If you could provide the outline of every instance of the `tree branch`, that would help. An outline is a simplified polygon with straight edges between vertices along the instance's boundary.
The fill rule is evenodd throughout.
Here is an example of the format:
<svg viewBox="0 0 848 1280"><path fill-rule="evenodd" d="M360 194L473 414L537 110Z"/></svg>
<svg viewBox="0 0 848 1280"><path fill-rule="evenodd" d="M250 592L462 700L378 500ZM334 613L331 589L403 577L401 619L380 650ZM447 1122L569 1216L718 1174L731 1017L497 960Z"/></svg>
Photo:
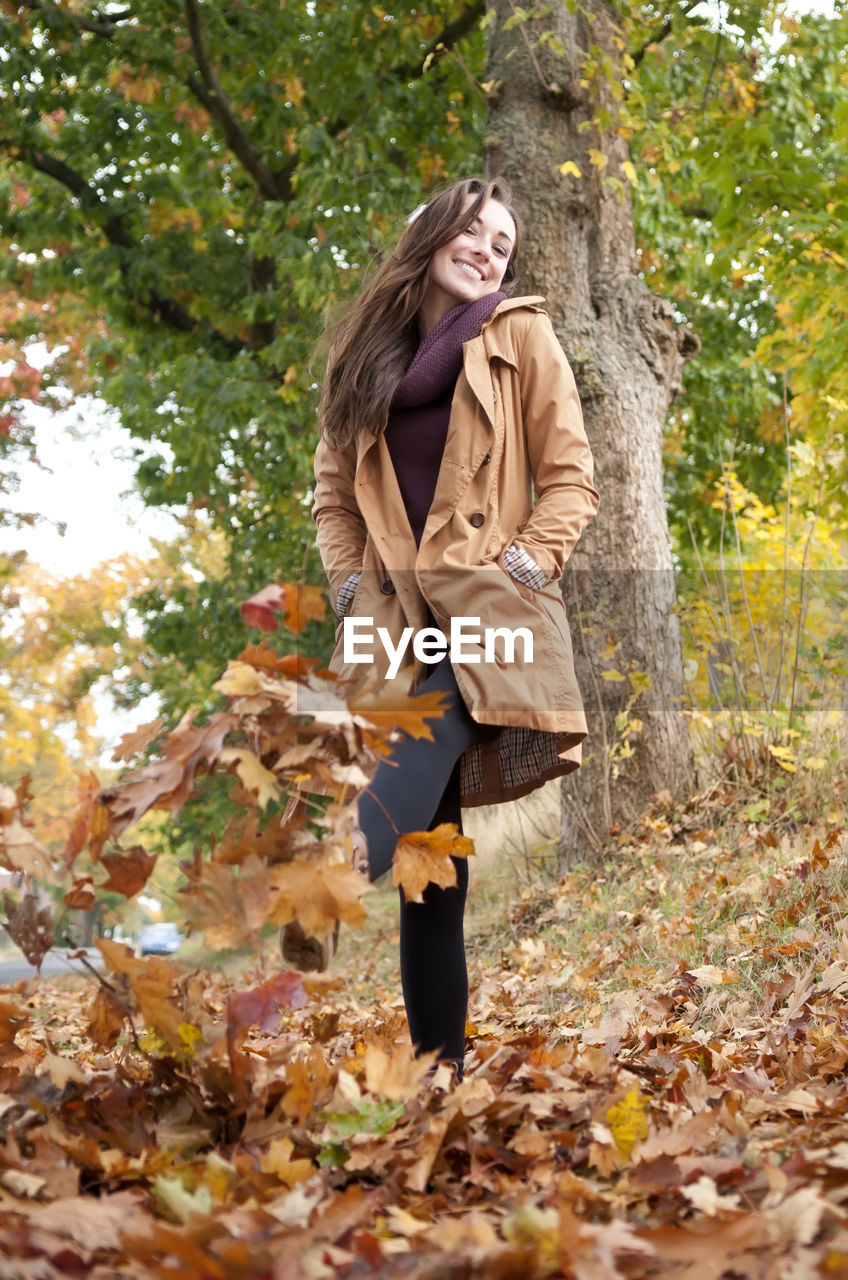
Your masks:
<svg viewBox="0 0 848 1280"><path fill-rule="evenodd" d="M660 43L672 33L674 24L674 15L671 15L666 21L656 32L652 34L642 46L631 55L633 60L634 66L638 66L643 59L650 47ZM702 0L688 0L683 6L681 11L685 16L699 4Z"/></svg>
<svg viewBox="0 0 848 1280"><path fill-rule="evenodd" d="M201 25L197 0L183 0L193 53L200 75L200 81L190 75L187 80L191 90L222 129L226 143L256 183L262 195L268 200L277 201L282 197L273 175L257 153L233 111L230 103L220 84L210 57Z"/></svg>
<svg viewBox="0 0 848 1280"><path fill-rule="evenodd" d="M127 9L110 15L101 15L96 10L93 18L87 19L70 11L59 5L45 3L44 0L23 0L25 7L33 11L59 15L71 22L79 29L106 38L111 38L115 33L119 24L132 16L132 9Z"/></svg>
<svg viewBox="0 0 848 1280"><path fill-rule="evenodd" d="M36 148L15 148L17 155L35 169L65 186L80 202L83 207L106 215L101 224L108 242L117 248L127 250L137 249L137 244L128 233L118 213L109 213L104 201L79 173L58 157L49 155ZM164 296L154 289L150 289L146 296L138 300L153 315L181 332L194 332L201 326L180 303ZM213 339L234 354L243 349L243 343L212 328L210 332ZM120 268L123 279L127 279L127 265L122 261ZM9 149L9 140L0 140L0 144Z"/></svg>
<svg viewBox="0 0 848 1280"><path fill-rule="evenodd" d="M403 80L416 79L425 73L434 58L448 51L452 46L472 31L486 11L486 0L472 0L471 4L456 18L446 24L441 33L434 38L426 48L420 61L401 64L392 70L392 77Z"/></svg>

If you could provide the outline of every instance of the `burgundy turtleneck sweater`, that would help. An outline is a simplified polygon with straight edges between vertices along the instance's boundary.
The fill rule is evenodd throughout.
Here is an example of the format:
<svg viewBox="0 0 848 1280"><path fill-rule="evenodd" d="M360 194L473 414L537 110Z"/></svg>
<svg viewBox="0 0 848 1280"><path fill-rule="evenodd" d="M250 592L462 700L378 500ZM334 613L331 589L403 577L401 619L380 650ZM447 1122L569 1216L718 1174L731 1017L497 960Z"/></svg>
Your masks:
<svg viewBox="0 0 848 1280"><path fill-rule="evenodd" d="M506 295L497 291L470 303L463 303L447 312L421 343L394 395L385 432L387 444L416 544L420 542L435 491L449 424L451 403L457 377L462 367L464 343L479 335L483 323Z"/></svg>

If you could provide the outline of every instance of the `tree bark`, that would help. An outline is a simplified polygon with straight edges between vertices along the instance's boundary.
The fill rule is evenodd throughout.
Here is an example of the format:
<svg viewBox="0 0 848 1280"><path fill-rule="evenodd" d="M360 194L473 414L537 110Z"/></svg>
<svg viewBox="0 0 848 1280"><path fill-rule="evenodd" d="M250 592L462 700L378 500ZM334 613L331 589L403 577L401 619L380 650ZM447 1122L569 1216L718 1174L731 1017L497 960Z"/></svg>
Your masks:
<svg viewBox="0 0 848 1280"><path fill-rule="evenodd" d="M680 795L693 785L692 759L686 724L680 712L683 687L681 638L675 611L675 578L663 495L662 433L668 407L680 388L681 367L700 347L694 333L677 324L670 303L651 294L638 274L629 183L622 165L629 159L627 141L615 130L617 85L621 85L621 34L604 0L585 0L572 15L561 0L505 30L505 22L516 14L510 0L496 0L489 52L490 107L487 170L509 180L526 229L520 264L520 292L545 294L554 327L575 372L594 458L601 506L567 566L563 584L589 726L583 768L563 783L562 853L564 861L598 857L610 833L630 823L658 790ZM594 78L584 65L591 45L609 59L607 72ZM595 123L599 109L608 112L608 127L601 131ZM559 171L567 160L578 166L580 176ZM564 53L538 39L549 31Z"/></svg>

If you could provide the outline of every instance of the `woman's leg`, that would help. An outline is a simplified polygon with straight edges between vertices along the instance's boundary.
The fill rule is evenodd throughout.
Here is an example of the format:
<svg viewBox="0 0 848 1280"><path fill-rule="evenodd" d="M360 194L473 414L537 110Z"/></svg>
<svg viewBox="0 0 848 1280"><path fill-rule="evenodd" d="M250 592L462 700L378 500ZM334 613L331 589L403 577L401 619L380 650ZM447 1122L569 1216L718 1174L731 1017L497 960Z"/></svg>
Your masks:
<svg viewBox="0 0 848 1280"><path fill-rule="evenodd" d="M387 760L381 763L368 789L359 799L359 823L367 839L371 879L376 879L390 867L399 833L431 829L443 822L453 822L461 832L460 757L467 747L496 731L476 723L470 716L460 694L449 661L442 662L432 673L419 692L441 691L446 695L447 705L443 717L429 721L435 741L404 737ZM442 1058L454 1062L461 1077L464 1053L468 990L463 930L463 921L468 879L468 859L454 859L458 885L444 890L432 884L425 889L422 903L407 903L401 890L400 937L401 979L412 1041L419 1052L439 1051Z"/></svg>
<svg viewBox="0 0 848 1280"><path fill-rule="evenodd" d="M437 665L418 693L442 692L447 695L447 707L443 717L427 721L435 740L414 739L405 735L388 758L380 763L371 783L359 800L359 824L367 839L371 880L377 879L391 866L398 835L405 832L427 830L447 788L456 764L467 747L493 731L489 727L478 725L470 716L457 687L450 663L446 660Z"/></svg>
<svg viewBox="0 0 848 1280"><path fill-rule="evenodd" d="M443 889L431 883L424 891L422 903L407 902L400 891L400 959L402 986L412 1042L420 1054L437 1049L441 1058L454 1063L461 1079L465 1047L465 1032L468 998L468 984L463 931L463 920L468 881L468 859L453 859L457 874L457 886ZM459 766L457 762L431 825L453 821L461 829Z"/></svg>

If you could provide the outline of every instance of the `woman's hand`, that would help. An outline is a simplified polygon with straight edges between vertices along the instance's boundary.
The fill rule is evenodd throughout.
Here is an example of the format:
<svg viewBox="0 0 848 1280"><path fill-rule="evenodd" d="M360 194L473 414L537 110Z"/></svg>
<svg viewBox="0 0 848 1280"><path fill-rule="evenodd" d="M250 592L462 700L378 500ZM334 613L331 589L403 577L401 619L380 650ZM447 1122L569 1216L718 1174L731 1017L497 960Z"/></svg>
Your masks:
<svg viewBox="0 0 848 1280"><path fill-rule="evenodd" d="M548 582L548 576L528 552L514 544L510 544L503 552L502 560L503 566L513 578L535 590L541 590Z"/></svg>

